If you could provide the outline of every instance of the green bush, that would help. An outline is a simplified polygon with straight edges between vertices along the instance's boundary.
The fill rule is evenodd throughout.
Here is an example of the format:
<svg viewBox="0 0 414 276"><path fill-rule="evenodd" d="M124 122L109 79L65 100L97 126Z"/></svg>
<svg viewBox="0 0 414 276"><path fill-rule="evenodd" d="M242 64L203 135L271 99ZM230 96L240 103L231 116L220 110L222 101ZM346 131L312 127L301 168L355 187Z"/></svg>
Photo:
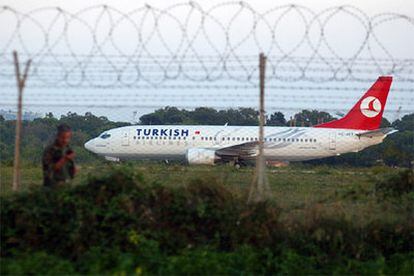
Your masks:
<svg viewBox="0 0 414 276"><path fill-rule="evenodd" d="M7 259L2 258L0 261L1 273L3 275L53 275L74 274L75 272L73 265L70 261L50 255L44 252L37 252L29 254L26 253L16 257Z"/></svg>
<svg viewBox="0 0 414 276"><path fill-rule="evenodd" d="M114 166L111 170L89 178L87 184L53 190L43 188L1 197L1 244L2 274L27 274L34 270L42 274L50 261L56 263L47 270L59 274L60 272L89 274L112 273L138 274L147 272L153 274L243 274L290 273L294 274L339 273L370 274L410 272L409 259L413 257L414 247L414 225L402 220L379 220L364 224L357 224L352 218L332 209L311 210L304 214L304 219L281 220L281 209L271 202L247 206L244 198L213 178L196 179L176 186L149 183L130 166ZM409 216L410 210L400 209ZM37 260L36 264L31 264L31 259ZM403 173L400 179L406 179Z"/></svg>
<svg viewBox="0 0 414 276"><path fill-rule="evenodd" d="M407 193L414 192L414 171L409 169L400 172L388 175L385 179L380 180L376 185L376 191L382 193L386 197L390 196L397 197Z"/></svg>

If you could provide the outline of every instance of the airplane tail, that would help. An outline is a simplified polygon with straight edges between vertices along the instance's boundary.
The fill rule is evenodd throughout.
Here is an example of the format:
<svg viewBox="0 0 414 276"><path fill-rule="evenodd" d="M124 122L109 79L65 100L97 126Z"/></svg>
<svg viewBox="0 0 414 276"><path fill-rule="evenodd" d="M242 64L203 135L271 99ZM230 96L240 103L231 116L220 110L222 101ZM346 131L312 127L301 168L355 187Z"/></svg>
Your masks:
<svg viewBox="0 0 414 276"><path fill-rule="evenodd" d="M378 79L365 94L343 118L314 126L317 128L337 128L350 129L371 130L375 130L379 128L381 123L383 113L392 81L392 76L380 76Z"/></svg>

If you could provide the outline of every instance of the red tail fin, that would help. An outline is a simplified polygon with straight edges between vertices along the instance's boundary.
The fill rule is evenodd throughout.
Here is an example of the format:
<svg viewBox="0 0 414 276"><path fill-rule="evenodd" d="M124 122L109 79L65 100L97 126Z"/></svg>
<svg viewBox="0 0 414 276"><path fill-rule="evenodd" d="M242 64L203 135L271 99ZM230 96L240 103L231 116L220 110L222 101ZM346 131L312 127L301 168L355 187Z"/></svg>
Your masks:
<svg viewBox="0 0 414 276"><path fill-rule="evenodd" d="M325 128L359 129L364 130L374 130L379 128L386 103L388 94L392 81L392 77L388 76L381 76L347 114L346 116L338 120L325 123L314 126L314 127Z"/></svg>

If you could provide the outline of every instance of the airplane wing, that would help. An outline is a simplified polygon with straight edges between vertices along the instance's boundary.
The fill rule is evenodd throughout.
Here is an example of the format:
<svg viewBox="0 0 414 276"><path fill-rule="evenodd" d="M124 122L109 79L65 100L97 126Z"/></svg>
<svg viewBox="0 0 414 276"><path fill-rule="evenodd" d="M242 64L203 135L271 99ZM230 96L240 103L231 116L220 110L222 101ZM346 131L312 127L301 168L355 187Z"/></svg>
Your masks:
<svg viewBox="0 0 414 276"><path fill-rule="evenodd" d="M389 135L398 131L392 128L383 128L379 129L371 131L367 131L355 134L359 137L376 137L380 136Z"/></svg>
<svg viewBox="0 0 414 276"><path fill-rule="evenodd" d="M231 146L217 149L215 153L223 159L238 157L242 159L253 159L257 154L258 144L257 140L252 142L248 142Z"/></svg>

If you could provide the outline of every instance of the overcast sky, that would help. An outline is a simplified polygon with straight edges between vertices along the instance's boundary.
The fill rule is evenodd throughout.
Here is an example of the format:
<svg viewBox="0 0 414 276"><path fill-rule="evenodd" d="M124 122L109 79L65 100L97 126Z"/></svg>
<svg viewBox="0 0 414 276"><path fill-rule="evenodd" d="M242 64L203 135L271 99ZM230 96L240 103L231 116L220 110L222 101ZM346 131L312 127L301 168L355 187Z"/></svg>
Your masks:
<svg viewBox="0 0 414 276"><path fill-rule="evenodd" d="M408 0L362 0L294 0L280 0L276 1L262 0L246 0L246 2L258 9L266 10L277 5L289 4L293 3L306 6L316 10L320 10L334 6L343 5L352 5L357 7L372 15L379 13L388 12L401 13L413 16L414 14L414 1ZM7 5L23 11L27 11L48 6L58 6L67 10L76 11L88 6L107 4L116 7L121 10L126 11L130 10L142 5L144 2L160 8L177 3L182 3L186 1L167 0L130 1L124 0L87 0L89 1L81 0L36 0L32 1L20 0L14 0L10 1L5 0L0 1L1 5ZM199 3L206 7L225 2L225 1L209 0L211 1L193 1Z"/></svg>

